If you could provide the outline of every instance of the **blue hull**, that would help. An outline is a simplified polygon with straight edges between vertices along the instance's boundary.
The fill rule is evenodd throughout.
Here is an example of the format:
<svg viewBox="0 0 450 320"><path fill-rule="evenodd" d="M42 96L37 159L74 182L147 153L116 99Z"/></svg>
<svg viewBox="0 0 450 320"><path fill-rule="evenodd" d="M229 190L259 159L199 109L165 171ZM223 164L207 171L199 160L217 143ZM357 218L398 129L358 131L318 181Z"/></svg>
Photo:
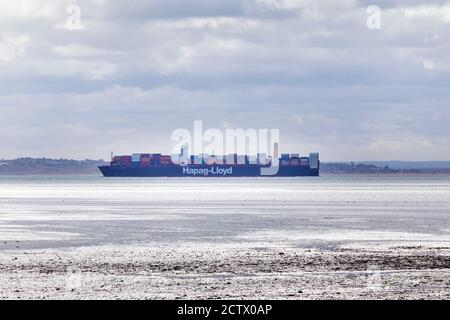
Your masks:
<svg viewBox="0 0 450 320"><path fill-rule="evenodd" d="M131 167L111 166L100 166L99 169L105 177L190 177L257 177L261 176L261 166L257 165L237 165L233 166L221 165L201 165L179 166L175 165L171 166ZM305 176L319 176L319 169L313 169L308 166L280 166L277 174L271 176L282 176L286 177Z"/></svg>

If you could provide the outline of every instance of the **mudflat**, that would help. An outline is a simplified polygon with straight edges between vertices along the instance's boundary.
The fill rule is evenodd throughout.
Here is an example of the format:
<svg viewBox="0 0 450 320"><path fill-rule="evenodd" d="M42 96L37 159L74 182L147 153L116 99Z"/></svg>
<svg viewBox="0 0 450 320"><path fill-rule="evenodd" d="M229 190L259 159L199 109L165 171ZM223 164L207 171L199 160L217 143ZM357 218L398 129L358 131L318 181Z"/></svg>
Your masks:
<svg viewBox="0 0 450 320"><path fill-rule="evenodd" d="M381 248L340 248L321 250L316 249L230 248L181 247L177 248L118 246L64 249L8 251L0 252L0 298L5 299L225 299L450 299L450 247L409 246Z"/></svg>

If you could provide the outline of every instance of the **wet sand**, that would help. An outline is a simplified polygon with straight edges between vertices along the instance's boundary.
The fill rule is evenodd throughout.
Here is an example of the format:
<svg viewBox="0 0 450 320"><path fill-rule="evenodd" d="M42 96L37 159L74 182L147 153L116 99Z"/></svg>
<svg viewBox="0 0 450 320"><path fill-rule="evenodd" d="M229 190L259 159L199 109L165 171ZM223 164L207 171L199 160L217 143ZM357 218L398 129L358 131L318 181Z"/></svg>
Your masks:
<svg viewBox="0 0 450 320"><path fill-rule="evenodd" d="M422 246L347 248L338 248L326 250L297 248L281 249L269 248L185 247L177 248L163 247L104 246L67 249L29 250L4 251L0 253L0 298L5 299L242 299L450 299L450 247Z"/></svg>

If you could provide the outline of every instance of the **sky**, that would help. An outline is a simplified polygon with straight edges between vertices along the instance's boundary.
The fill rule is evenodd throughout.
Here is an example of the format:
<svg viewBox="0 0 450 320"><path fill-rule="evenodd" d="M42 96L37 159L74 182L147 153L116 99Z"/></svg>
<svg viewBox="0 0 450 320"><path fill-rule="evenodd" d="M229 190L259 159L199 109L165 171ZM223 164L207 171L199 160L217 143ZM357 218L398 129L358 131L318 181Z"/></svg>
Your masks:
<svg viewBox="0 0 450 320"><path fill-rule="evenodd" d="M282 0L119 0L115 1L97 0L0 0L0 158L33 157L108 159L111 151L117 154L129 154L135 152L169 152L174 144L170 139L172 131L178 128L193 129L194 120L201 120L205 128L279 129L281 151L295 153L320 152L322 161L405 160L450 160L450 1ZM374 5L380 9L378 16L369 7Z"/></svg>

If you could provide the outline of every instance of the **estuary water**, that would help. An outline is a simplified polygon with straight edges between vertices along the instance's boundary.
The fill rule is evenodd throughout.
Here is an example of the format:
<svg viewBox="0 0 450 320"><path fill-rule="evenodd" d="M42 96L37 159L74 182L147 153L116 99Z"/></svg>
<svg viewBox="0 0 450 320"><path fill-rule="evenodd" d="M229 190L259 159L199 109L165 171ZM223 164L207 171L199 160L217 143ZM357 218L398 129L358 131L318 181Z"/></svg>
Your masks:
<svg viewBox="0 0 450 320"><path fill-rule="evenodd" d="M379 245L450 245L450 175L325 175L320 177L296 178L105 178L100 176L26 177L0 177L0 250L126 245L182 246L217 246L262 248L279 247L327 248L340 246Z"/></svg>

